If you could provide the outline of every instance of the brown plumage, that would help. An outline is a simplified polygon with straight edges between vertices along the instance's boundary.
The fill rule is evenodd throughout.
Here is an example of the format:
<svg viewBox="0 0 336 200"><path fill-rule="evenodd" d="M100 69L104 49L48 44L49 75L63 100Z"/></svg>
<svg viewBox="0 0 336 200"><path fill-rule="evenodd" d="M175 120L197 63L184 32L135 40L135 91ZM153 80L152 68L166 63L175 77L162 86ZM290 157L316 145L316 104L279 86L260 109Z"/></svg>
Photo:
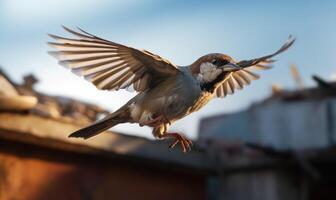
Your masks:
<svg viewBox="0 0 336 200"><path fill-rule="evenodd" d="M271 58L289 48L296 41L292 37L275 53L255 59L236 62L229 56L217 53L206 55L198 59L190 66L182 67L174 65L164 58L144 50L139 50L109 41L98 37L79 29L79 32L64 27L65 30L79 38L77 39L49 35L57 41L48 44L57 50L48 53L58 59L60 64L70 69L76 74L83 77L95 85L98 89L107 90L115 90L132 88L139 93L119 109L92 125L72 133L69 137L81 137L87 139L120 123L137 123L141 126L148 126L153 127L153 135L157 138L167 138L171 137L175 139L170 148L180 143L184 152L190 149L192 141L177 133L168 133L170 124L200 109L213 98L217 97L222 98L229 94L233 94L237 89L241 89L260 77L252 71L269 69L272 62Z"/></svg>

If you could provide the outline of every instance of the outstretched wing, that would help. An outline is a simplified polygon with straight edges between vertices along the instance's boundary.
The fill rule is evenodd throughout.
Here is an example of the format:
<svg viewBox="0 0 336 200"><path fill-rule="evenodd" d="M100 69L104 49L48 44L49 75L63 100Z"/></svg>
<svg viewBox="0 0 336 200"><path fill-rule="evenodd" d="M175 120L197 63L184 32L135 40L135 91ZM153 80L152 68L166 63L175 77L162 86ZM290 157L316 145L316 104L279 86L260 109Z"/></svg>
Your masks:
<svg viewBox="0 0 336 200"><path fill-rule="evenodd" d="M237 90L243 89L243 87L250 84L254 80L258 79L259 75L256 74L252 71L259 70L266 70L271 68L270 64L276 60L270 59L273 57L285 51L295 42L295 38L290 36L283 46L279 50L272 54L258 58L250 60L244 60L237 63L242 69L238 71L230 73L217 87L214 93L215 97L223 98L229 94L233 94Z"/></svg>
<svg viewBox="0 0 336 200"><path fill-rule="evenodd" d="M271 68L270 63L274 61L272 60L268 60L263 62L258 63L258 65L248 67L244 69L234 72L232 72L228 75L226 77L218 86L215 91L215 97L222 98L230 94L233 94L236 90L240 90L244 88L244 86L248 85L254 80L259 79L259 75L256 74L252 71L259 70L266 70Z"/></svg>
<svg viewBox="0 0 336 200"><path fill-rule="evenodd" d="M58 51L47 52L51 55L55 57L59 60L59 64L71 69L73 73L83 77L94 84L98 89L105 90L117 90L127 88L131 86L137 91L142 91L153 86L156 82L166 78L168 76L173 76L180 72L178 68L167 60L162 58L159 56L144 50L139 50L119 44L97 37L78 28L80 32L74 31L63 26L65 30L78 37L77 39L60 37L58 36L49 34L49 36L57 41L47 43Z"/></svg>

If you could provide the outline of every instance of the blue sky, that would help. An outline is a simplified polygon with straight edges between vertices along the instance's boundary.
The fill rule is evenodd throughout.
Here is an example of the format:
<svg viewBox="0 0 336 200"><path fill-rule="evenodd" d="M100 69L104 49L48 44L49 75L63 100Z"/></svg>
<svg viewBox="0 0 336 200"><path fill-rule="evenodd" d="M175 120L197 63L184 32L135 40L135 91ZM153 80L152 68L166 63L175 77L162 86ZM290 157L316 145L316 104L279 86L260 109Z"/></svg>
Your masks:
<svg viewBox="0 0 336 200"><path fill-rule="evenodd" d="M40 79L39 90L54 95L65 95L101 105L112 110L116 109L136 94L123 91L113 92L99 91L82 79L73 75L67 70L58 65L55 59L45 53L51 49L45 44L49 39L46 34L50 33L62 35L68 35L60 28L61 24L71 27L78 26L92 33L110 40L138 48L143 48L168 59L178 65L188 65L202 55L214 52L220 52L228 54L238 60L251 58L270 53L280 47L289 34L297 36L297 42L290 50L279 56L274 69L267 71L261 72L262 78L234 95L223 99L215 99L199 112L187 117L174 125L171 129L183 132L192 137L196 135L198 121L201 117L244 109L253 102L259 101L269 95L272 82L279 84L291 90L294 85L290 75L289 65L294 63L298 66L307 86L313 85L310 76L315 73L329 80L336 71L336 62L335 58L336 48L336 1L273 1L234 1L186 1L172 0L168 1L141 0L122 0L118 1L96 0L59 0L55 1L35 0L0 0L0 64L15 80L20 81L23 74L33 73ZM130 133L151 137L150 129L127 124L112 129Z"/></svg>

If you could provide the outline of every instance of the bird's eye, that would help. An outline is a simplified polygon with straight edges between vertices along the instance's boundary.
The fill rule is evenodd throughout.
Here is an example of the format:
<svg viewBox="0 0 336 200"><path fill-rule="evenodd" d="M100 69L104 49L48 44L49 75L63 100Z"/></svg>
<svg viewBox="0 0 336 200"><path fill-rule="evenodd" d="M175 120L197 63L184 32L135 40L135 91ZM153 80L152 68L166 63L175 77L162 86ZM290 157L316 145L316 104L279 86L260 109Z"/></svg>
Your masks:
<svg viewBox="0 0 336 200"><path fill-rule="evenodd" d="M223 66L229 63L229 61L227 60L220 60L214 59L212 62L213 65L219 66Z"/></svg>
<svg viewBox="0 0 336 200"><path fill-rule="evenodd" d="M219 63L220 62L216 59L215 58L212 62L213 65L218 65Z"/></svg>

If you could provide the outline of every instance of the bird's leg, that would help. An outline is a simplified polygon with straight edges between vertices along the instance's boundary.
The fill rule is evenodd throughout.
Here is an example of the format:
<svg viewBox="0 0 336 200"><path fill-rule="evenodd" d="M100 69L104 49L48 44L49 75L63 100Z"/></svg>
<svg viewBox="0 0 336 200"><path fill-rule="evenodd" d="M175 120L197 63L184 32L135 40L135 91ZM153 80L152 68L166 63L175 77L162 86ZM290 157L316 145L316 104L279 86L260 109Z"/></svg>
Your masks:
<svg viewBox="0 0 336 200"><path fill-rule="evenodd" d="M174 139L173 143L168 147L170 148L174 148L179 142L181 145L182 149L184 153L191 150L192 141L186 137L181 135L181 134L174 132L170 133L166 132L161 135L162 138L174 138Z"/></svg>
<svg viewBox="0 0 336 200"><path fill-rule="evenodd" d="M161 115L157 117L151 120L150 120L140 123L140 126L146 126L144 125L148 126L155 127L162 125L160 124L166 124L166 123L170 125L171 123L165 116Z"/></svg>
<svg viewBox="0 0 336 200"><path fill-rule="evenodd" d="M169 138L174 138L174 139L173 143L168 147L170 148L174 148L179 142L181 145L182 149L184 153L191 150L192 141L184 136L183 136L180 134L175 132L169 133L167 132L168 126L172 123L163 115L161 115L153 119L140 124L140 126L144 126L145 125L149 126L154 127L154 130L153 131L157 137L162 139Z"/></svg>

